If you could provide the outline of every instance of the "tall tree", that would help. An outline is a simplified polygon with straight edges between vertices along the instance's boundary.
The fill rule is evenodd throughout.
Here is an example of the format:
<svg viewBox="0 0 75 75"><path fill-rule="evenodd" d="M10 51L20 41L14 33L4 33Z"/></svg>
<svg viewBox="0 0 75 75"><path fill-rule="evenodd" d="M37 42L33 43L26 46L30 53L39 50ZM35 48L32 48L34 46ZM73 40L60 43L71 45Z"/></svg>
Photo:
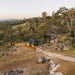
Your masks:
<svg viewBox="0 0 75 75"><path fill-rule="evenodd" d="M45 21L47 16L47 12L43 12L42 15L43 20L44 18L44 23Z"/></svg>
<svg viewBox="0 0 75 75"><path fill-rule="evenodd" d="M66 16L66 14L68 11L69 10L65 7L61 7L57 12L59 16L60 15L62 19L62 23L61 21L62 25L64 24L64 20Z"/></svg>
<svg viewBox="0 0 75 75"><path fill-rule="evenodd" d="M14 46L14 42L16 38L14 30L11 29L13 28L9 25L5 28L4 33L4 42L10 42L11 47L13 44Z"/></svg>
<svg viewBox="0 0 75 75"><path fill-rule="evenodd" d="M69 8L68 15L69 19L70 17L70 23L72 27L73 23L73 22L75 18L75 8L71 8L70 10Z"/></svg>

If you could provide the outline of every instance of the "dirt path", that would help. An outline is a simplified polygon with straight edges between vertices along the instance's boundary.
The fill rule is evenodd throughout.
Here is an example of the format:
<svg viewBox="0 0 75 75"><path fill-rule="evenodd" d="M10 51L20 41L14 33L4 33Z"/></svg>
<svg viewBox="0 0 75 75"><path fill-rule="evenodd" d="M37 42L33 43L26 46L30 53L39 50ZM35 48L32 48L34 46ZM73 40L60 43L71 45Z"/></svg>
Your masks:
<svg viewBox="0 0 75 75"><path fill-rule="evenodd" d="M69 61L74 62L75 62L75 58L66 56L59 54L53 53L46 51L41 50L43 49L37 48L37 52L40 52L46 55L51 57L60 59Z"/></svg>

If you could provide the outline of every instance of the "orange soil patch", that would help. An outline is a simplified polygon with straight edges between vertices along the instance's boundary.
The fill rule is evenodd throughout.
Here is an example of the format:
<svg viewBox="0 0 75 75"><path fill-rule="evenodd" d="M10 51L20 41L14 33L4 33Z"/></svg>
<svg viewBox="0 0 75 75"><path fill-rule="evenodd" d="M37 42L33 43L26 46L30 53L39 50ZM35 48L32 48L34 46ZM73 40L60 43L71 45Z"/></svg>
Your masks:
<svg viewBox="0 0 75 75"><path fill-rule="evenodd" d="M36 51L36 47L34 46L30 46L26 44L28 43L18 43L14 45L17 46L24 46L25 48L32 49L34 51Z"/></svg>
<svg viewBox="0 0 75 75"><path fill-rule="evenodd" d="M33 49L31 50L36 51L36 48L33 46L29 46L26 44L23 45L23 46L29 49Z"/></svg>
<svg viewBox="0 0 75 75"><path fill-rule="evenodd" d="M16 46L22 46L26 43L18 43L16 44L14 45Z"/></svg>

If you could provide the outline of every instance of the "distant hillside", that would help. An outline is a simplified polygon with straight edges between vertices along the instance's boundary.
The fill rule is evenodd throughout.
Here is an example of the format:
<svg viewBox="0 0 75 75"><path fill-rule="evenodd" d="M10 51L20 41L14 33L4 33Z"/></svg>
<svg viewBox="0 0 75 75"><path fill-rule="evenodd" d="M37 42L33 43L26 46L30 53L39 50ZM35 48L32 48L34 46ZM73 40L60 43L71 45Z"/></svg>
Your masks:
<svg viewBox="0 0 75 75"><path fill-rule="evenodd" d="M0 26L3 25L1 26L5 25L9 25L12 26L21 24L25 23L25 20L19 19L0 19Z"/></svg>
<svg viewBox="0 0 75 75"><path fill-rule="evenodd" d="M12 21L21 20L23 19L0 19L0 22L7 21Z"/></svg>

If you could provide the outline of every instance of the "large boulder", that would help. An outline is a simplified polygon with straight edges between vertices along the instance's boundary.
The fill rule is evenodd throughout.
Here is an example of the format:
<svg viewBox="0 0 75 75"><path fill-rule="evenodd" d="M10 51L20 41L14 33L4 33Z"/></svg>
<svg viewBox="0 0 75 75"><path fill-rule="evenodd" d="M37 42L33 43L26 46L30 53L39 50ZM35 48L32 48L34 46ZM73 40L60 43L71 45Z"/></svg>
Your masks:
<svg viewBox="0 0 75 75"><path fill-rule="evenodd" d="M50 61L50 65L49 69L50 75L63 75L63 73L59 72L54 72L56 71L59 66L60 68L60 64L59 64L55 66L55 64L51 59Z"/></svg>
<svg viewBox="0 0 75 75"><path fill-rule="evenodd" d="M18 72L16 73L20 75L21 73L22 75L25 70L26 72L26 68L23 69L17 68L16 72Z"/></svg>
<svg viewBox="0 0 75 75"><path fill-rule="evenodd" d="M50 58L46 56L41 56L43 57L39 57L37 61L39 63L43 63L50 60Z"/></svg>
<svg viewBox="0 0 75 75"><path fill-rule="evenodd" d="M3 75L2 71L1 73L0 71L0 75Z"/></svg>
<svg viewBox="0 0 75 75"><path fill-rule="evenodd" d="M6 75L8 75L8 73L3 74Z"/></svg>
<svg viewBox="0 0 75 75"><path fill-rule="evenodd" d="M17 74L14 68L9 74L10 75L17 75Z"/></svg>

